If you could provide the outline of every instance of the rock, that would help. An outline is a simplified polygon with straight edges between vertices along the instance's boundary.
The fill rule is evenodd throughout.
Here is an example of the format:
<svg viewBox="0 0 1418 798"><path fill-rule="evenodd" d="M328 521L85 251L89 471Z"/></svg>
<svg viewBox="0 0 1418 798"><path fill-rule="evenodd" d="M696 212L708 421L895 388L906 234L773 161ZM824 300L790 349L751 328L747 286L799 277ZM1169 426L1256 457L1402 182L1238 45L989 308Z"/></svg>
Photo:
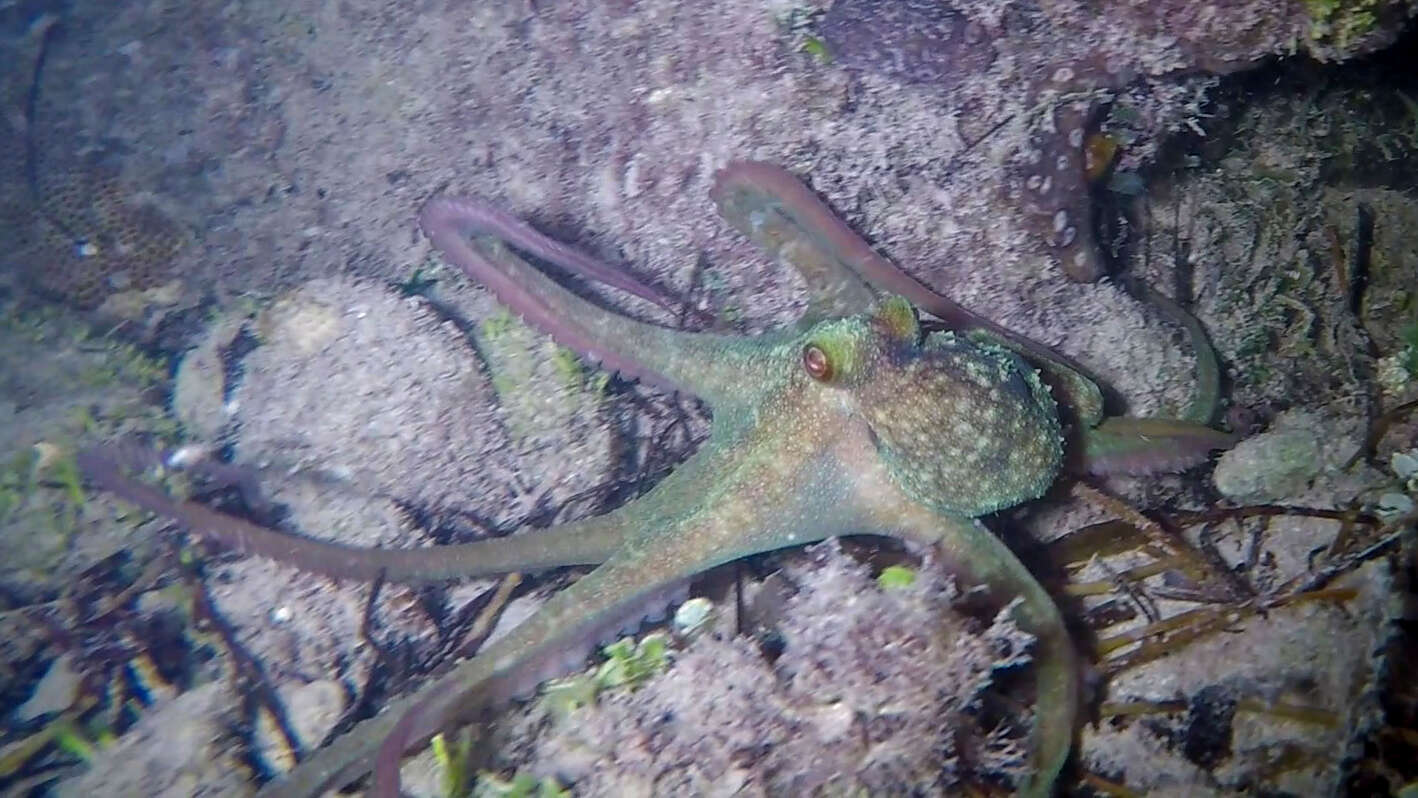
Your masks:
<svg viewBox="0 0 1418 798"><path fill-rule="evenodd" d="M87 798L91 796L148 796L172 798L197 794L231 796L249 794L252 774L233 757L238 751L228 733L233 698L224 685L213 681L146 710L138 724L113 744L97 749L85 773L60 783L53 794L67 798Z"/></svg>
<svg viewBox="0 0 1418 798"><path fill-rule="evenodd" d="M1311 413L1296 411L1280 416L1268 431L1244 440L1222 456L1215 469L1213 477L1217 490L1225 496L1237 502L1272 502L1303 493L1312 481L1325 470L1327 463L1322 446L1325 426L1322 419Z"/></svg>
<svg viewBox="0 0 1418 798"><path fill-rule="evenodd" d="M287 715L301 744L309 750L318 746L339 719L346 708L346 693L344 687L337 681L325 679L298 686L286 686L279 691L285 704Z"/></svg>
<svg viewBox="0 0 1418 798"><path fill-rule="evenodd" d="M26 722L44 715L62 711L72 706L77 696L83 675L73 668L73 657L66 653L55 659L39 682L28 700L14 711L16 720Z"/></svg>

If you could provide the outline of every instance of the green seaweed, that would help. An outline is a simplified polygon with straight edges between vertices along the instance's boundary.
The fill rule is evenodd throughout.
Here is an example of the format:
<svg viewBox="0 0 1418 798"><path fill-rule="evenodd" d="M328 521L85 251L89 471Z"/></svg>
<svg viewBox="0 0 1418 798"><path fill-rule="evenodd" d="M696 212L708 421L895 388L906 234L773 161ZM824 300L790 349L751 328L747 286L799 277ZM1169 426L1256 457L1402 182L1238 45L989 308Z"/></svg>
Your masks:
<svg viewBox="0 0 1418 798"><path fill-rule="evenodd" d="M622 638L604 647L601 651L607 659L594 672L584 673L547 683L543 690L543 697L549 711L556 717L565 717L578 708L593 704L599 695L608 690L626 687L635 688L665 669L668 663L668 638L663 633L652 633L637 642L631 637Z"/></svg>
<svg viewBox="0 0 1418 798"><path fill-rule="evenodd" d="M885 590L906 588L914 584L916 580L916 573L913 569L903 566L893 565L884 568L877 577L877 582L880 587Z"/></svg>
<svg viewBox="0 0 1418 798"><path fill-rule="evenodd" d="M466 728L458 732L451 746L444 734L437 734L430 740L430 746L442 773L443 794L448 798L459 798L469 793L470 777L468 771L468 765L472 747L472 737Z"/></svg>
<svg viewBox="0 0 1418 798"><path fill-rule="evenodd" d="M1378 21L1376 11L1381 5L1380 0L1303 0L1303 4L1310 18L1310 37L1317 41L1326 40L1343 49L1373 30Z"/></svg>
<svg viewBox="0 0 1418 798"><path fill-rule="evenodd" d="M827 64L831 62L831 55L824 41L817 36L807 35L799 47L800 51L805 53L822 63Z"/></svg>
<svg viewBox="0 0 1418 798"><path fill-rule="evenodd" d="M574 390L582 387L585 374L579 358L575 352L567 347L558 345L552 350L551 363L564 388L568 390Z"/></svg>
<svg viewBox="0 0 1418 798"><path fill-rule="evenodd" d="M630 638L622 638L602 649L608 660L597 670L596 677L600 690L624 686L636 687L663 670L667 664L667 639L664 634L655 633L644 636L637 644Z"/></svg>

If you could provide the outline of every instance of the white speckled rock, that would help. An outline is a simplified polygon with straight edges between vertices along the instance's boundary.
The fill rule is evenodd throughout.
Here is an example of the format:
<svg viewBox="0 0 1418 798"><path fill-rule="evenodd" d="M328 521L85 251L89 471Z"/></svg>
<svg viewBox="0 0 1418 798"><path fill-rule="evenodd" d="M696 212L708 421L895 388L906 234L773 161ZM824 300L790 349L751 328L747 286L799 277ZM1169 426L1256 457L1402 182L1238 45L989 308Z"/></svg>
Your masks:
<svg viewBox="0 0 1418 798"><path fill-rule="evenodd" d="M1332 421L1317 413L1298 410L1281 414L1267 431L1244 440L1222 456L1215 469L1213 478L1217 491L1236 502L1271 502L1294 497L1304 493L1315 478L1346 461L1356 445Z"/></svg>

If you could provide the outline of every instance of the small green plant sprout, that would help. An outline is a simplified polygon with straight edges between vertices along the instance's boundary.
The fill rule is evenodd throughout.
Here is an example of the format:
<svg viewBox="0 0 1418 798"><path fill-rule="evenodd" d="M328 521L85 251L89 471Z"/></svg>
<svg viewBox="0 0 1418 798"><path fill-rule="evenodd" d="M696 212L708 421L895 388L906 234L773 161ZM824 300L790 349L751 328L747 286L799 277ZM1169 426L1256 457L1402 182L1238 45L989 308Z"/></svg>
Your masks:
<svg viewBox="0 0 1418 798"><path fill-rule="evenodd" d="M83 696L76 704L46 723L36 732L0 747L0 778L12 776L34 758L41 755L52 744L81 761L88 762L94 753L94 747L77 729L76 724L80 716L92 708L97 702L97 697ZM101 734L98 739L102 745L106 735Z"/></svg>
<svg viewBox="0 0 1418 798"><path fill-rule="evenodd" d="M579 707L592 704L603 691L623 687L637 687L652 676L664 670L668 662L668 637L662 633L651 633L637 643L629 636L603 647L602 652L607 658L593 673L578 675L550 682L543 688L543 695L550 713L559 718L564 717Z"/></svg>
<svg viewBox="0 0 1418 798"><path fill-rule="evenodd" d="M74 454L53 444L42 442L33 446L38 455L35 468L37 475L52 480L61 488L69 503L75 508L82 506L85 502L85 495L83 489L83 481Z"/></svg>
<svg viewBox="0 0 1418 798"><path fill-rule="evenodd" d="M799 47L799 51L803 52L826 65L831 62L831 55L824 41L817 36L809 35L804 35L802 42Z"/></svg>
<svg viewBox="0 0 1418 798"><path fill-rule="evenodd" d="M570 798L572 792L560 786L556 779L550 776L538 779L528 774L518 773L509 780L501 780L494 774L484 772L479 774L478 784L473 793L474 798Z"/></svg>
<svg viewBox="0 0 1418 798"><path fill-rule="evenodd" d="M586 387L593 396L599 397L603 397L612 377L612 372L597 370L589 378L586 383Z"/></svg>
<svg viewBox="0 0 1418 798"><path fill-rule="evenodd" d="M806 5L792 7L778 14L777 21L782 30L790 37L797 50L824 64L830 63L831 55L826 43L812 31L823 12L819 9Z"/></svg>
<svg viewBox="0 0 1418 798"><path fill-rule="evenodd" d="M76 521L78 512L85 502L81 476L73 453L49 442L41 442L16 454L0 470L0 521L9 521L41 486L58 488L62 501L58 514L51 519L62 529L70 528Z"/></svg>
<svg viewBox="0 0 1418 798"><path fill-rule="evenodd" d="M684 638L691 638L707 628L712 622L714 615L713 603L709 599L702 597L695 597L685 601L675 611L672 623L676 634Z"/></svg>
<svg viewBox="0 0 1418 798"><path fill-rule="evenodd" d="M517 320L510 310L501 307L497 312L482 321L479 326L481 334L491 340L500 337L511 331Z"/></svg>
<svg viewBox="0 0 1418 798"><path fill-rule="evenodd" d="M596 679L600 690L623 686L637 687L667 666L667 637L661 633L652 633L635 643L631 637L622 638L602 649L608 660L597 670Z"/></svg>
<svg viewBox="0 0 1418 798"><path fill-rule="evenodd" d="M0 472L0 521L9 520L13 513L21 507L34 489L37 481L37 465L42 455L35 447L16 452Z"/></svg>
<svg viewBox="0 0 1418 798"><path fill-rule="evenodd" d="M77 429L80 433L93 433L99 429L99 423L93 414L91 408L85 404L77 407L71 412L69 420L73 427Z"/></svg>
<svg viewBox="0 0 1418 798"><path fill-rule="evenodd" d="M65 723L56 731L55 742L59 748L82 762L90 762L96 754L96 745L88 739L74 723Z"/></svg>
<svg viewBox="0 0 1418 798"><path fill-rule="evenodd" d="M465 728L458 732L451 747L445 734L437 734L430 740L430 746L442 774L443 795L447 798L461 798L469 793L469 779L468 764L472 746L471 732Z"/></svg>
<svg viewBox="0 0 1418 798"><path fill-rule="evenodd" d="M1378 21L1377 13L1378 0L1303 0L1310 19L1310 37L1316 40L1328 40L1344 48L1372 30Z"/></svg>
<svg viewBox="0 0 1418 798"><path fill-rule="evenodd" d="M581 707L590 705L595 702L597 687L593 674L584 673L548 682L543 688L543 700L549 712L557 719L562 719Z"/></svg>
<svg viewBox="0 0 1418 798"><path fill-rule="evenodd" d="M1403 327L1401 336L1404 346L1401 356L1401 364L1410 379L1418 378L1418 321L1413 321Z"/></svg>
<svg viewBox="0 0 1418 798"><path fill-rule="evenodd" d="M898 565L885 567L877 577L877 583L884 590L900 589L909 587L915 583L917 574L913 569Z"/></svg>
<svg viewBox="0 0 1418 798"><path fill-rule="evenodd" d="M575 390L581 387L585 375L579 358L574 351L566 347L558 345L552 350L551 362L559 380L566 390Z"/></svg>

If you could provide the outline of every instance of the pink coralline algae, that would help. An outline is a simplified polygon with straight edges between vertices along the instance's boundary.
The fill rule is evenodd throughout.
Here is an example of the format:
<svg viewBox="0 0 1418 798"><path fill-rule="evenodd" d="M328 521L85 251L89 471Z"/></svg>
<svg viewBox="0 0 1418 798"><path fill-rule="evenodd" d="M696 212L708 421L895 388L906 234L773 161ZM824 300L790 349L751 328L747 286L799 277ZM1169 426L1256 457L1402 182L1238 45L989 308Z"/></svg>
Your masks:
<svg viewBox="0 0 1418 798"><path fill-rule="evenodd" d="M1117 94L1138 84L1176 82L1189 75L1224 74L1250 68L1270 57L1305 49L1317 59L1339 60L1379 49L1391 43L1414 7L1395 0L1372 3L1365 16L1338 37L1335 24L1313 18L1303 3L1245 2L1214 5L1165 0L1048 1L1013 5L962 0L954 7L930 0L838 0L823 17L818 30L837 64L854 71L869 72L900 83L932 88L944 96L943 112L955 111L992 93L1013 92L1023 97L1028 133L1006 161L1002 197L1071 279L1093 282L1108 271L1095 237L1085 147Z"/></svg>

